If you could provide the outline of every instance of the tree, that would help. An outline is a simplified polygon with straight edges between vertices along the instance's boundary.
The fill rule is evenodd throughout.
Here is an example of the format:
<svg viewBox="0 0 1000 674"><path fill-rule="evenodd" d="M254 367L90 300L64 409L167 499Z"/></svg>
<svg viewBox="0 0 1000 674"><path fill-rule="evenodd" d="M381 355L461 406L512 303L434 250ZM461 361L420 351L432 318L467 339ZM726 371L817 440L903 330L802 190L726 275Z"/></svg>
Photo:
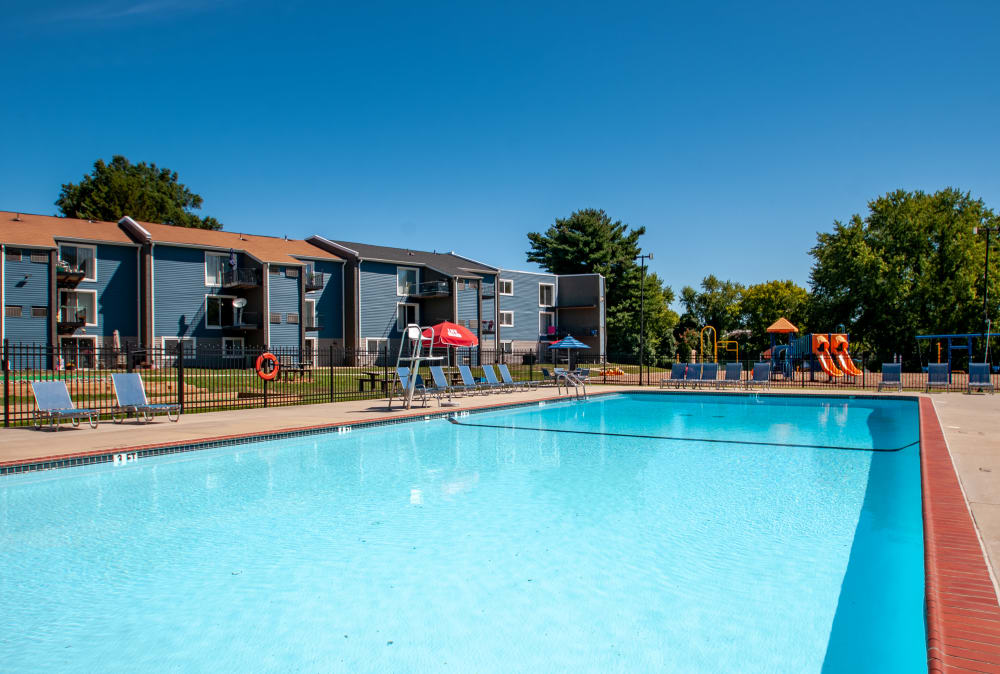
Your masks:
<svg viewBox="0 0 1000 674"><path fill-rule="evenodd" d="M744 288L741 284L731 281L721 281L712 274L702 279L700 292L689 286L682 287L681 302L685 309L685 314L689 317L689 321L700 328L706 325L712 325L716 330L720 339L727 332L741 327L739 306Z"/></svg>
<svg viewBox="0 0 1000 674"><path fill-rule="evenodd" d="M751 357L770 346L770 339L765 330L780 317L785 317L799 328L801 334L806 332L806 318L809 307L809 295L808 291L789 280L773 280L767 282L751 285L743 291L739 309L742 325L749 331L749 336L740 347Z"/></svg>
<svg viewBox="0 0 1000 674"><path fill-rule="evenodd" d="M809 251L815 260L811 274L812 295L809 320L813 330L832 330L843 322L853 339L885 361L898 352L911 367L921 362L914 337L922 333L977 333L983 330L982 300L985 245L972 231L975 226L998 221L994 213L981 201L950 187L932 194L897 190L869 202L866 217L855 213L846 224L838 221L831 232L819 233L816 245ZM991 258L990 283L991 315L995 316L1000 298L1000 266Z"/></svg>
<svg viewBox="0 0 1000 674"><path fill-rule="evenodd" d="M637 353L639 341L641 269L635 261L640 252L639 239L645 232L644 226L633 229L599 209L583 209L572 213L568 218L560 218L543 233L528 233L530 248L527 254L528 261L537 263L552 274L600 273L605 277L608 342L608 353ZM668 308L674 298L673 293L655 274L647 273L645 288L645 312L646 334L649 344L646 354L661 353L669 340L677 314Z"/></svg>
<svg viewBox="0 0 1000 674"><path fill-rule="evenodd" d="M64 217L110 221L114 222L127 214L137 220L188 227L216 230L222 229L222 224L213 217L200 217L188 211L201 208L203 198L178 182L178 173L143 162L132 164L124 156L115 155L109 164L98 158L91 173L84 176L78 184L70 183L62 185L59 198L55 202Z"/></svg>

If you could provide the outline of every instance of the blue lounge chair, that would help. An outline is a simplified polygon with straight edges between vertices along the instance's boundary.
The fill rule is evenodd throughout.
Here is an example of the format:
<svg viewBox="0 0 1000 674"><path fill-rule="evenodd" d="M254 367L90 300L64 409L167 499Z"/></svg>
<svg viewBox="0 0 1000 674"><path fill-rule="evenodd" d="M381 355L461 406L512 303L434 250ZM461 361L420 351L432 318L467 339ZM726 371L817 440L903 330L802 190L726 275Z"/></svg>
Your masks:
<svg viewBox="0 0 1000 674"><path fill-rule="evenodd" d="M138 373L111 374L117 405L112 414L112 420L116 423L122 423L129 414L135 414L137 424L144 419L148 424L158 412L166 414L169 421L178 422L181 412L180 404L172 403L149 404L142 380Z"/></svg>
<svg viewBox="0 0 1000 674"><path fill-rule="evenodd" d="M703 384L707 386L710 385L717 385L718 373L718 363L707 363L702 366L701 376L699 379L699 385Z"/></svg>
<svg viewBox="0 0 1000 674"><path fill-rule="evenodd" d="M430 366L430 370L434 386L431 388L427 388L427 391L437 395L440 403L441 401L441 395L447 394L450 402L453 394L458 394L465 391L465 386L456 386L450 383L441 366Z"/></svg>
<svg viewBox="0 0 1000 674"><path fill-rule="evenodd" d="M687 368L685 378L685 383L690 383L692 387L696 387L701 378L701 375L703 367L701 364L690 364Z"/></svg>
<svg viewBox="0 0 1000 674"><path fill-rule="evenodd" d="M942 388L946 390L950 386L949 365L946 363L932 363L928 365L925 393L934 388Z"/></svg>
<svg viewBox="0 0 1000 674"><path fill-rule="evenodd" d="M884 388L894 388L898 391L902 391L901 370L901 364L897 363L883 363L882 368L882 378L878 385L878 390L880 391Z"/></svg>
<svg viewBox="0 0 1000 674"><path fill-rule="evenodd" d="M742 381L742 374L743 372L741 363L736 362L734 363L727 363L723 380L719 382L719 386L739 386Z"/></svg>
<svg viewBox="0 0 1000 674"><path fill-rule="evenodd" d="M747 389L751 388L756 385L759 385L764 388L769 388L770 384L770 362L759 362L754 364L752 378L747 383Z"/></svg>
<svg viewBox="0 0 1000 674"><path fill-rule="evenodd" d="M91 428L97 428L99 420L99 411L91 409L76 408L63 381L31 381L31 387L35 402L33 424L36 429L41 429L43 421L48 421L50 427L58 431L60 426L59 422L65 419L69 419L74 427L79 427L81 419L86 418Z"/></svg>
<svg viewBox="0 0 1000 674"><path fill-rule="evenodd" d="M488 364L480 365L486 379L484 387L490 390L498 390L500 391L511 388L506 384L498 379L492 365Z"/></svg>
<svg viewBox="0 0 1000 674"><path fill-rule="evenodd" d="M685 379L685 373L687 365L684 363L673 363L671 366L671 371L669 377L661 378L660 384L660 388L665 388L667 384L672 384L677 388L679 388Z"/></svg>
<svg viewBox="0 0 1000 674"><path fill-rule="evenodd" d="M522 380L518 381L513 379L506 364L501 363L497 365L497 368L503 381L512 387L520 387L526 390L537 387L539 382L531 380Z"/></svg>
<svg viewBox="0 0 1000 674"><path fill-rule="evenodd" d="M407 367L396 367L397 380L390 389L388 404L389 409L391 409L393 399L398 395L401 402L405 402L406 391L410 384L411 369ZM425 408L427 404L427 391L423 385L422 378L417 374L414 383L414 399L419 396Z"/></svg>
<svg viewBox="0 0 1000 674"><path fill-rule="evenodd" d="M981 391L988 389L992 394L994 391L994 386L991 380L990 367L988 363L970 363L969 368L968 393L971 393L973 389L977 389Z"/></svg>
<svg viewBox="0 0 1000 674"><path fill-rule="evenodd" d="M551 372L546 368L541 368L542 378L542 382L540 382L544 384L546 383L552 385L556 384L557 375Z"/></svg>
<svg viewBox="0 0 1000 674"><path fill-rule="evenodd" d="M467 390L472 391L485 392L483 385L475 379L468 365L459 365L458 369L464 386Z"/></svg>

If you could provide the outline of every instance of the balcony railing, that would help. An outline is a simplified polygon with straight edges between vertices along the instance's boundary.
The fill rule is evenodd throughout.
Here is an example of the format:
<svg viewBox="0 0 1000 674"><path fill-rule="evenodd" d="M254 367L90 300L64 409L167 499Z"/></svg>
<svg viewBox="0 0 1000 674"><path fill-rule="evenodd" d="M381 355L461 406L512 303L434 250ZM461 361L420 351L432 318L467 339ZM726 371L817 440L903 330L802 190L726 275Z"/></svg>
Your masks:
<svg viewBox="0 0 1000 674"><path fill-rule="evenodd" d="M325 279L324 278L324 274L320 272L314 272L308 273L308 272L303 275L304 286L306 291L310 291L321 290L324 286Z"/></svg>
<svg viewBox="0 0 1000 674"><path fill-rule="evenodd" d="M451 294L450 285L450 281L428 281L426 282L406 285L406 295L411 297L422 298L447 297Z"/></svg>
<svg viewBox="0 0 1000 674"><path fill-rule="evenodd" d="M57 332L61 333L71 332L87 324L87 308L78 306L66 305L62 305L59 310L57 325Z"/></svg>
<svg viewBox="0 0 1000 674"><path fill-rule="evenodd" d="M86 276L85 270L79 269L59 262L56 267L56 273L57 285L60 287L76 287Z"/></svg>
<svg viewBox="0 0 1000 674"><path fill-rule="evenodd" d="M253 311L242 311L233 316L233 323L221 326L226 330L239 331L256 330L261 328L260 313Z"/></svg>
<svg viewBox="0 0 1000 674"><path fill-rule="evenodd" d="M248 268L239 268L225 271L223 274L222 285L223 288L252 288L257 287L261 284L259 270Z"/></svg>
<svg viewBox="0 0 1000 674"><path fill-rule="evenodd" d="M304 330L308 332L313 332L318 331L322 328L322 323L319 316L312 317L306 316L304 322Z"/></svg>

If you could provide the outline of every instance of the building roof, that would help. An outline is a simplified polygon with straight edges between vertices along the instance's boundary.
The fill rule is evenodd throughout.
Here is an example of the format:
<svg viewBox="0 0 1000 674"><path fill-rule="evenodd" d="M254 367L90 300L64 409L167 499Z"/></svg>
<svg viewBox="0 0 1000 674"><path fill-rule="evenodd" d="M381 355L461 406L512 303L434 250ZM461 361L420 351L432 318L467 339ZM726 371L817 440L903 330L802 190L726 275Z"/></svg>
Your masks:
<svg viewBox="0 0 1000 674"><path fill-rule="evenodd" d="M483 273L497 273L497 269L451 253L442 253L343 241L334 239L331 243L357 253L364 260L382 261L428 267L452 276L469 277L476 277Z"/></svg>
<svg viewBox="0 0 1000 674"><path fill-rule="evenodd" d="M302 265L302 258L337 260L342 259L326 250L302 240L226 231L207 230L135 221L128 219L149 235L149 239L154 243L173 244L225 251L232 250L245 252L261 262Z"/></svg>
<svg viewBox="0 0 1000 674"><path fill-rule="evenodd" d="M136 244L125 230L116 223L50 216L0 211L0 241L7 245L52 249L56 247L57 240L81 240L130 245Z"/></svg>
<svg viewBox="0 0 1000 674"><path fill-rule="evenodd" d="M789 321L783 317L775 321L771 326L767 328L766 332L771 333L779 333L783 334L787 333L798 332L798 328Z"/></svg>

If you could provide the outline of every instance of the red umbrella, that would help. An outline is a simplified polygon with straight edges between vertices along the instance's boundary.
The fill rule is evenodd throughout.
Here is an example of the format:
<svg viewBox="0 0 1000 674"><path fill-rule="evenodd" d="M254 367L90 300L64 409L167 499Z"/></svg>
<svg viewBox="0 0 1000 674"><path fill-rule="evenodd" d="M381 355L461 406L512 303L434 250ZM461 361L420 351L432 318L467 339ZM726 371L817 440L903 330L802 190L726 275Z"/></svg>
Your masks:
<svg viewBox="0 0 1000 674"><path fill-rule="evenodd" d="M423 336L427 341L433 337L433 347L449 346L460 347L471 347L478 346L479 342L478 338L470 331L464 327L451 322L445 321L423 331Z"/></svg>

